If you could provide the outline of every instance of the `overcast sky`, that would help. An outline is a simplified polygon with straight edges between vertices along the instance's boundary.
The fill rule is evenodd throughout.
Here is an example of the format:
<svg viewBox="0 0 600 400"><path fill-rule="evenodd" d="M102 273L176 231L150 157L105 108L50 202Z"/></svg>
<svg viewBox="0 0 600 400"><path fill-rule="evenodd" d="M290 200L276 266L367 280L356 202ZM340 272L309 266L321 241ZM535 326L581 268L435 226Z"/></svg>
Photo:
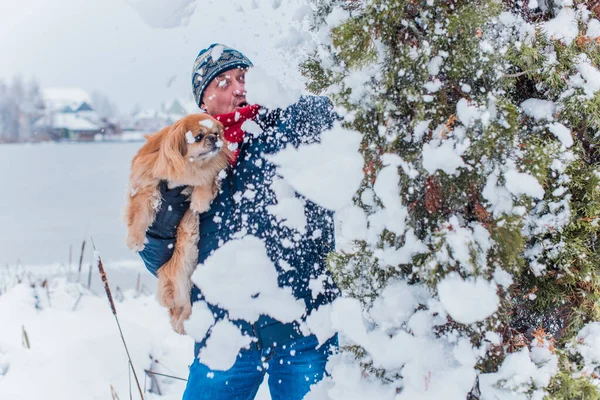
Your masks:
<svg viewBox="0 0 600 400"><path fill-rule="evenodd" d="M289 55L279 49L277 44L288 36L289 22L297 11L298 0L128 0L134 3L130 4L125 0L0 0L0 79L8 80L17 74L26 80L35 77L42 87L80 87L90 92L96 90L108 96L119 108L120 112L128 112L137 104L144 108L156 108L162 102L179 97L191 96L191 68L198 51L216 41L240 49L257 65L278 75L278 78L298 83L298 73L285 66L293 64ZM196 7L189 19L176 27L168 29L157 27L156 16L164 14L165 24L175 25L177 3ZM155 22L149 21L148 17L155 17Z"/></svg>

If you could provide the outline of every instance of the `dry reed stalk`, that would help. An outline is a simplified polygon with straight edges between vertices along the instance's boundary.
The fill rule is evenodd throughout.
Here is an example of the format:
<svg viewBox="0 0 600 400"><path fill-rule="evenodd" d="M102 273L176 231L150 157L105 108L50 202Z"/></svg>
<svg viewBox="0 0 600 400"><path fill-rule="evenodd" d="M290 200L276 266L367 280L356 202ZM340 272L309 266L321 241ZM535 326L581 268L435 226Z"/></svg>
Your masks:
<svg viewBox="0 0 600 400"><path fill-rule="evenodd" d="M150 377L150 388L149 392L155 394L162 395L160 387L158 381L156 377L156 373L155 375L152 370L153 366L153 362L152 364L151 362L150 369L146 370L143 370L147 373L145 374Z"/></svg>
<svg viewBox="0 0 600 400"><path fill-rule="evenodd" d="M117 314L115 305L110 289L106 274L103 267L102 261L100 256L97 252L92 238L92 244L95 254L95 258L97 262L98 269L100 274L111 309L116 321L120 334L124 347L126 351L130 367L132 371L142 400L144 399L143 393L136 373L134 368L128 348L125 340L123 334Z"/></svg>
<svg viewBox="0 0 600 400"><path fill-rule="evenodd" d="M112 400L120 400L117 393L112 384L110 384L110 388L111 392Z"/></svg>
<svg viewBox="0 0 600 400"><path fill-rule="evenodd" d="M49 283L47 279L45 279L42 283L42 288L43 286L46 290L46 292L48 300L48 306L51 307L51 301L49 287Z"/></svg>
<svg viewBox="0 0 600 400"><path fill-rule="evenodd" d="M77 282L80 282L82 265L85 247L86 242L85 238L82 243L81 252L79 261L78 274Z"/></svg>
<svg viewBox="0 0 600 400"><path fill-rule="evenodd" d="M75 311L80 301L83 296L83 293L80 293L77 299L72 308L72 311Z"/></svg>
<svg viewBox="0 0 600 400"><path fill-rule="evenodd" d="M28 335L24 327L24 325L22 325L22 343L25 348L30 349L30 344L29 340Z"/></svg>
<svg viewBox="0 0 600 400"><path fill-rule="evenodd" d="M116 301L120 301L120 302L124 300L124 295L122 291L119 286L116 287L116 291L115 298L118 300Z"/></svg>
<svg viewBox="0 0 600 400"><path fill-rule="evenodd" d="M130 400L132 400L132 396L131 379L131 372L132 368L130 363L128 366L128 376L129 394ZM144 388L145 388L145 381L144 383ZM145 393L145 389L144 389L144 393Z"/></svg>
<svg viewBox="0 0 600 400"><path fill-rule="evenodd" d="M187 381L187 379L174 376L160 373L154 372L150 370L144 370L145 373L151 375L156 375L169 378L179 380L188 382Z"/></svg>
<svg viewBox="0 0 600 400"><path fill-rule="evenodd" d="M159 364L164 368L168 370L170 372L174 374L173 370L159 361L160 360L156 359L150 354L150 358L155 364ZM179 379L183 379L181 378L176 378ZM171 375L170 377L172 377Z"/></svg>
<svg viewBox="0 0 600 400"><path fill-rule="evenodd" d="M89 269L88 276L88 280L87 285L88 291L91 287L92 270L92 264L90 264Z"/></svg>

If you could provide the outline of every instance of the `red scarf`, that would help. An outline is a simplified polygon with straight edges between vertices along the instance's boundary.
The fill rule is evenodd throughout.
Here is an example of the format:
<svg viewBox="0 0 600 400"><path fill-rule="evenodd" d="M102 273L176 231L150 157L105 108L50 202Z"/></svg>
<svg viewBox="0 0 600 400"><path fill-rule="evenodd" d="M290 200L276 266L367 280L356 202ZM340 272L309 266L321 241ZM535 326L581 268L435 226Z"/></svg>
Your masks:
<svg viewBox="0 0 600 400"><path fill-rule="evenodd" d="M245 134L241 127L245 121L254 119L257 116L260 106L256 104L241 108L238 110L231 113L215 115L213 117L223 124L224 128L224 138L229 142L238 144L242 142ZM240 152L239 148L234 151L234 154L230 164L234 165Z"/></svg>

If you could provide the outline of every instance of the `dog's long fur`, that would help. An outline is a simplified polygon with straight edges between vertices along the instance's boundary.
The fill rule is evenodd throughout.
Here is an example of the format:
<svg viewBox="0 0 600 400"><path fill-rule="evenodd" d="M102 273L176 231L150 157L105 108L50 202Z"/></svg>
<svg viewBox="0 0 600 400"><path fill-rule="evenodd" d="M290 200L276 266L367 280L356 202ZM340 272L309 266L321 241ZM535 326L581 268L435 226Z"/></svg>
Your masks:
<svg viewBox="0 0 600 400"><path fill-rule="evenodd" d="M133 158L129 183L129 193L126 210L126 221L128 229L127 244L129 248L140 251L144 248L146 230L153 222L161 202L159 186L160 181L166 180L169 187L187 185L186 192L191 193L190 208L184 215L177 229L177 238L173 255L170 260L158 269L158 298L160 303L168 308L173 328L180 333L184 333L183 323L191 314L190 292L191 288L191 275L197 263L198 225L198 214L207 210L219 189L217 177L220 172L229 165L233 155L223 137L223 125L206 114L193 114L182 119L154 134L146 136L147 141ZM202 139L198 142L190 140L202 133ZM215 145L217 136L222 144L219 150Z"/></svg>

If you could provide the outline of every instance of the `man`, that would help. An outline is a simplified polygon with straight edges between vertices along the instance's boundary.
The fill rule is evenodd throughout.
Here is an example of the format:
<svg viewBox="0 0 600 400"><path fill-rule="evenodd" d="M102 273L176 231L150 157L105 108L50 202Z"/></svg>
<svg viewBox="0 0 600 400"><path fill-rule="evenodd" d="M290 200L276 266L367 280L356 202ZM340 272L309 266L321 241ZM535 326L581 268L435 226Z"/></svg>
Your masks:
<svg viewBox="0 0 600 400"><path fill-rule="evenodd" d="M260 110L246 103L245 71L253 65L242 53L222 45L214 44L200 52L194 64L192 78L195 100L201 109L220 120L228 128L239 131L244 118L255 117L255 121L264 131L259 135L245 134L239 146L235 163L221 182L221 190L208 211L200 215L199 263L203 263L216 249L235 234L238 238L241 233L256 236L264 242L268 255L277 268L279 287L290 287L295 297L304 301L307 315L322 305L331 302L338 293L326 269L325 257L333 248L333 222L331 213L303 198L307 221L306 232L301 234L294 229L281 225L277 218L268 212L268 205L278 204L271 185L276 175L275 166L266 160L265 155L275 153L285 147L318 141L320 133L331 126L333 119L331 103L324 97L304 97L297 103L283 110ZM269 373L269 389L273 399L302 399L312 385L323 377L328 356L337 348L337 334L320 347L315 335L303 336L296 323L282 323L262 314L257 322L233 321L243 333L255 338L249 349L241 349L233 367L226 371L214 371L199 361L198 354L208 338L195 345L195 359L191 367L184 400L214 399L253 399L266 373ZM170 190L163 186L161 190L163 199L154 224L148 229L146 247L140 254L148 269L154 274L171 256L177 226L189 204L179 188ZM315 294L308 284L316 280L324 283L321 291ZM212 311L217 319L227 316L227 311L211 306ZM193 301L203 298L198 288L194 287L191 297ZM234 112L239 118L221 118L226 114Z"/></svg>

